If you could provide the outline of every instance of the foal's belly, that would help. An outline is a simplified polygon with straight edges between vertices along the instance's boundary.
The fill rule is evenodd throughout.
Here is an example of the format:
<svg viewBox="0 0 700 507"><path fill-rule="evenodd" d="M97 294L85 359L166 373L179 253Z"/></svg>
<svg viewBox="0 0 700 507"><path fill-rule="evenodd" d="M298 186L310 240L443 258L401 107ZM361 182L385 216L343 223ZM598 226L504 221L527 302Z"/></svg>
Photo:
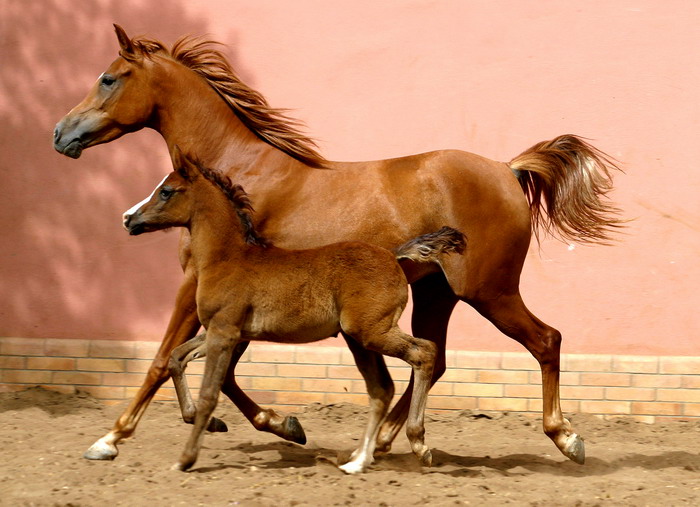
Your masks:
<svg viewBox="0 0 700 507"><path fill-rule="evenodd" d="M312 311L296 315L290 315L280 316L253 312L246 322L242 331L242 338L253 341L267 341L281 343L307 343L317 341L337 335L340 331L340 327L337 317L321 316Z"/></svg>

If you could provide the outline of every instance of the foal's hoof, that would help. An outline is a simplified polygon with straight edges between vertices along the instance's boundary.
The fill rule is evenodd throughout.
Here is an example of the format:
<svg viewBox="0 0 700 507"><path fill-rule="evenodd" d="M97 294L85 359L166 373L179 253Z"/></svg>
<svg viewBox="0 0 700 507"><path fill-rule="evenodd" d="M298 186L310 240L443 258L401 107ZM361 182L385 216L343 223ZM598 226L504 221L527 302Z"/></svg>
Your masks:
<svg viewBox="0 0 700 507"><path fill-rule="evenodd" d="M302 445L306 444L307 440L305 433L299 421L296 417L292 416L287 416L283 422L284 434L285 439Z"/></svg>
<svg viewBox="0 0 700 507"><path fill-rule="evenodd" d="M374 452L375 455L382 455L387 454L391 451L392 445L392 441L380 441L378 436Z"/></svg>
<svg viewBox="0 0 700 507"><path fill-rule="evenodd" d="M207 430L209 432L228 432L228 428L226 424L223 420L213 417L212 417L208 425Z"/></svg>
<svg viewBox="0 0 700 507"><path fill-rule="evenodd" d="M573 461L578 464L583 465L585 461L585 448L583 438L576 434L573 434L568 437L564 449L561 451L564 455Z"/></svg>
<svg viewBox="0 0 700 507"><path fill-rule="evenodd" d="M118 454L118 450L116 446L106 443L101 440L97 440L83 455L83 458L91 460L112 460L116 458Z"/></svg>
<svg viewBox="0 0 700 507"><path fill-rule="evenodd" d="M170 470L174 471L178 471L182 472L186 471L189 467L185 467L183 464L178 462L171 466Z"/></svg>

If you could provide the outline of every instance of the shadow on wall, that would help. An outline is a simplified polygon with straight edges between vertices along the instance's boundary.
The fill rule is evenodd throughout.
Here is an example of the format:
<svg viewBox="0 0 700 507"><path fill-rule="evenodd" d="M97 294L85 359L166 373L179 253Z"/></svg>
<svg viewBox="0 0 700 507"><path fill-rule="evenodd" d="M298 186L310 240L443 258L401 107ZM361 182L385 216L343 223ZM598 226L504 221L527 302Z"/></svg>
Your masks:
<svg viewBox="0 0 700 507"><path fill-rule="evenodd" d="M52 133L55 123L84 97L100 73L117 57L118 46L111 23L120 23L131 35L146 34L170 44L183 33L206 34L205 19L189 16L181 2L113 1L84 0L76 10L73 4L58 0L24 2L17 0L5 3L0 15L0 59L3 63L0 78L0 176L2 183L0 218L3 234L0 255L0 336L88 338L159 339L163 334L181 275L176 253L178 232L130 238L121 227L121 212L145 197L171 168L165 142L153 131L129 135L112 144L91 148L78 160L69 159L52 150Z"/></svg>

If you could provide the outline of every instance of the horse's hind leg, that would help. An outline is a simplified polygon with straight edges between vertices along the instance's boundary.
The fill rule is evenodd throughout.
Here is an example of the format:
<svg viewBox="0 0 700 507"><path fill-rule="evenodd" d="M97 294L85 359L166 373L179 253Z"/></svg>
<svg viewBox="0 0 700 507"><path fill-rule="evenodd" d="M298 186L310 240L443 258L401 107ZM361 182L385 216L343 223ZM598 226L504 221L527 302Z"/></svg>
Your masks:
<svg viewBox="0 0 700 507"><path fill-rule="evenodd" d="M442 273L435 273L411 284L413 305L412 322L412 335L429 340L436 344L437 350L434 368L430 385L434 384L444 373L446 369L445 350L448 322L454 308L458 300L451 289ZM408 416L414 385L414 375L412 371L409 384L397 403L392 409L379 431L376 450L380 452L388 452L393 442Z"/></svg>
<svg viewBox="0 0 700 507"><path fill-rule="evenodd" d="M576 463L583 464L585 459L585 450L582 438L574 432L569 421L563 417L559 397L560 351L561 335L559 331L543 323L526 308L519 293L508 296L503 296L474 304L475 308L486 317L504 333L524 345L539 362L542 373L543 401L543 429L563 454Z"/></svg>
<svg viewBox="0 0 700 507"><path fill-rule="evenodd" d="M367 349L362 346L351 337L343 334L347 344L353 355L358 369L364 378L370 401L370 406L367 427L360 445L352 454L350 460L338 468L350 474L364 471L372 463L377 434L380 426L387 413L394 394L394 385L383 358L381 354Z"/></svg>
<svg viewBox="0 0 700 507"><path fill-rule="evenodd" d="M222 387L222 391L236 406L257 430L272 433L286 440L301 444L306 444L306 436L302 426L296 417L290 415L286 416L281 415L272 409L266 409L261 407L246 394L237 384L235 378L235 367L248 346L249 342L240 342L234 349L226 378Z"/></svg>
<svg viewBox="0 0 700 507"><path fill-rule="evenodd" d="M186 365L193 359L202 358L206 356L206 333L202 333L187 342L175 348L171 355L168 367L175 388L184 422L190 424L194 423L196 412L196 407L191 395L188 385L185 370ZM215 432L224 432L228 431L226 424L221 420L212 416L206 431Z"/></svg>

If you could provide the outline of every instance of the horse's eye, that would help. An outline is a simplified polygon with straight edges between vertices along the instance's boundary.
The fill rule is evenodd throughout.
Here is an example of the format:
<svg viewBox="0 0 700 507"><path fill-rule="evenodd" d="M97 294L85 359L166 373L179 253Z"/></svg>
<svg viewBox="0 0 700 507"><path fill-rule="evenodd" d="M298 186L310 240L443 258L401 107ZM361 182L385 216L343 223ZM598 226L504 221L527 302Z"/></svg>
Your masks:
<svg viewBox="0 0 700 507"><path fill-rule="evenodd" d="M111 87L116 81L116 80L113 76L107 75L103 75L101 79L101 80L100 84L106 87Z"/></svg>
<svg viewBox="0 0 700 507"><path fill-rule="evenodd" d="M172 195L174 193L172 189L166 188L162 188L159 193L159 197L163 200L168 200Z"/></svg>

